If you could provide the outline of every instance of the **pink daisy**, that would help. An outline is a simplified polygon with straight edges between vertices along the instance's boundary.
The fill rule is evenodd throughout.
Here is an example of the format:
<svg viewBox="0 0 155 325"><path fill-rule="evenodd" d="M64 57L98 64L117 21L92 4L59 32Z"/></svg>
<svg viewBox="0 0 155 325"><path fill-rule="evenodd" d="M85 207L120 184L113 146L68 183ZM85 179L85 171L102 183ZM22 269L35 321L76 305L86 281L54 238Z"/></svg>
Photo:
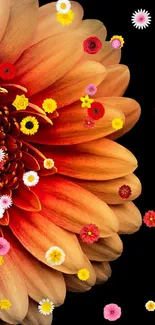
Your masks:
<svg viewBox="0 0 155 325"><path fill-rule="evenodd" d="M10 244L9 243L5 238L1 237L0 238L0 256L3 256L7 254L10 249Z"/></svg>
<svg viewBox="0 0 155 325"><path fill-rule="evenodd" d="M6 195L2 195L0 198L0 205L3 209L7 209L11 207L10 206L12 205L12 198L10 196Z"/></svg>
<svg viewBox="0 0 155 325"><path fill-rule="evenodd" d="M121 316L121 308L116 304L111 303L111 304L106 305L104 308L104 313L103 311L104 317L104 318L110 321L114 321L120 318Z"/></svg>
<svg viewBox="0 0 155 325"><path fill-rule="evenodd" d="M95 124L94 120L92 119L94 118L92 118L88 116L88 117L84 119L84 126L87 128L92 128Z"/></svg>
<svg viewBox="0 0 155 325"><path fill-rule="evenodd" d="M80 236L83 242L85 242L89 244L91 244L95 242L99 239L99 231L97 226L93 224L90 224L86 225L82 228L80 232Z"/></svg>
<svg viewBox="0 0 155 325"><path fill-rule="evenodd" d="M90 96L94 95L94 93L95 95L97 91L97 87L93 84L91 84L87 86L86 89L86 93Z"/></svg>

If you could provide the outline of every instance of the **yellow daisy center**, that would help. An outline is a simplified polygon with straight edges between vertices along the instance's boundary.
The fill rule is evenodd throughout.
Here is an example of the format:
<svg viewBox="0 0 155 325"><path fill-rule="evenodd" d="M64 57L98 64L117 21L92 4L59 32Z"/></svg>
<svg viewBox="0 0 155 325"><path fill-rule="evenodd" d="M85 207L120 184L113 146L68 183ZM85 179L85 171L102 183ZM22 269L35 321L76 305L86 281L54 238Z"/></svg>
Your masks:
<svg viewBox="0 0 155 325"><path fill-rule="evenodd" d="M2 265L4 261L3 256L0 256L0 265Z"/></svg>
<svg viewBox="0 0 155 325"><path fill-rule="evenodd" d="M44 163L44 167L48 169L51 169L54 165L54 161L53 160L49 158L50 159L45 159Z"/></svg>
<svg viewBox="0 0 155 325"><path fill-rule="evenodd" d="M51 259L51 261L55 262L59 262L61 260L62 256L61 252L60 252L56 250L55 250L49 253L49 259Z"/></svg>
<svg viewBox="0 0 155 325"><path fill-rule="evenodd" d="M112 127L116 130L118 130L122 128L124 123L124 121L120 118L116 118L112 120Z"/></svg>
<svg viewBox="0 0 155 325"><path fill-rule="evenodd" d="M0 309L6 309L6 310L10 308L11 306L11 304L9 300L7 299L2 299L4 300L0 300Z"/></svg>
<svg viewBox="0 0 155 325"><path fill-rule="evenodd" d="M66 9L66 4L65 3L61 3L61 9Z"/></svg>
<svg viewBox="0 0 155 325"><path fill-rule="evenodd" d="M33 175L29 175L28 177L28 181L31 182L33 182L35 178L34 177Z"/></svg>
<svg viewBox="0 0 155 325"><path fill-rule="evenodd" d="M88 234L89 236L93 234L92 233L91 231L88 231Z"/></svg>
<svg viewBox="0 0 155 325"><path fill-rule="evenodd" d="M64 25L68 25L71 24L74 18L74 14L72 10L70 10L65 14L63 14L59 12L57 14L57 20Z"/></svg>
<svg viewBox="0 0 155 325"><path fill-rule="evenodd" d="M154 220L152 219L154 218L150 217L150 221Z"/></svg>
<svg viewBox="0 0 155 325"><path fill-rule="evenodd" d="M50 302L46 301L47 302L43 302L41 306L41 310L46 313L52 312L51 311L52 307Z"/></svg>
<svg viewBox="0 0 155 325"><path fill-rule="evenodd" d="M86 269L84 268L79 270L77 275L80 280L84 281L88 280L89 276L89 271Z"/></svg>

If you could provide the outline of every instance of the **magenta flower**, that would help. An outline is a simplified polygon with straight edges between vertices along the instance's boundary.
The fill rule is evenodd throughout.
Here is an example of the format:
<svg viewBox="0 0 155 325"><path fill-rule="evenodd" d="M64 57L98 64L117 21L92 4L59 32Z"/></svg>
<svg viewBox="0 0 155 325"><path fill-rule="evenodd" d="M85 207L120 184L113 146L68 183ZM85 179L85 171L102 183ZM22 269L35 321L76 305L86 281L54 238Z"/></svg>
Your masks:
<svg viewBox="0 0 155 325"><path fill-rule="evenodd" d="M104 308L104 318L110 321L114 321L120 318L121 314L121 308L116 304L111 303L111 304L106 305Z"/></svg>
<svg viewBox="0 0 155 325"><path fill-rule="evenodd" d="M1 237L0 238L0 256L6 255L8 252L10 248L10 244L9 243L5 238Z"/></svg>
<svg viewBox="0 0 155 325"><path fill-rule="evenodd" d="M87 95L91 96L95 94L96 94L97 90L97 87L93 84L91 84L86 87L86 91Z"/></svg>

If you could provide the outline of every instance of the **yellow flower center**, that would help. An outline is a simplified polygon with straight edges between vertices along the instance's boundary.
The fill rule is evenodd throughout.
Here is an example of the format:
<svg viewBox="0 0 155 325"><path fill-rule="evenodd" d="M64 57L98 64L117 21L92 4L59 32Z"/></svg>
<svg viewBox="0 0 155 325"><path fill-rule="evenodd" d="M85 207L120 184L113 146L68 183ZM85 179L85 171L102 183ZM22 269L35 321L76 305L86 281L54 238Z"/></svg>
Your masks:
<svg viewBox="0 0 155 325"><path fill-rule="evenodd" d="M66 4L64 3L61 4L61 9L66 9Z"/></svg>
<svg viewBox="0 0 155 325"><path fill-rule="evenodd" d="M53 160L49 158L50 159L45 159L44 163L44 167L48 169L51 169L54 165L54 161Z"/></svg>
<svg viewBox="0 0 155 325"><path fill-rule="evenodd" d="M60 261L62 256L61 253L61 252L55 250L53 251L49 254L49 259L50 257L51 261L55 262L59 262Z"/></svg>
<svg viewBox="0 0 155 325"><path fill-rule="evenodd" d="M28 181L31 182L35 181L34 180L34 176L33 175L29 175L28 177Z"/></svg>
<svg viewBox="0 0 155 325"><path fill-rule="evenodd" d="M93 234L92 233L91 231L88 231L88 234L89 236Z"/></svg>
<svg viewBox="0 0 155 325"><path fill-rule="evenodd" d="M41 308L42 311L48 313L51 311L52 307L50 302L46 301L47 302L43 302Z"/></svg>
<svg viewBox="0 0 155 325"><path fill-rule="evenodd" d="M11 304L9 300L7 299L2 299L4 300L0 300L0 309L6 309L6 310L10 308L11 306Z"/></svg>
<svg viewBox="0 0 155 325"><path fill-rule="evenodd" d="M154 220L152 219L154 218L150 217L150 221Z"/></svg>

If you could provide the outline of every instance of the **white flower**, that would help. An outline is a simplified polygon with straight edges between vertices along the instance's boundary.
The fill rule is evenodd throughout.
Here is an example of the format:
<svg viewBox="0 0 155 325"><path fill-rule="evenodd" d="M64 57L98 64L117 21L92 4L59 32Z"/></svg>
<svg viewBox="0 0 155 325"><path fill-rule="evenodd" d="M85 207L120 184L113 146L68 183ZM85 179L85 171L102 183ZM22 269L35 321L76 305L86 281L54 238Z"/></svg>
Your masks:
<svg viewBox="0 0 155 325"><path fill-rule="evenodd" d="M58 0L56 3L56 8L58 12L64 14L68 13L69 9L70 11L71 5L71 4L69 0Z"/></svg>
<svg viewBox="0 0 155 325"><path fill-rule="evenodd" d="M23 177L23 181L25 185L30 186L34 186L38 183L39 179L39 177L37 173L38 172L33 171L29 171L29 172L24 173Z"/></svg>
<svg viewBox="0 0 155 325"><path fill-rule="evenodd" d="M38 309L41 314L46 315L50 315L52 312L54 308L54 304L53 303L50 299L46 298L48 299L44 299L39 302Z"/></svg>
<svg viewBox="0 0 155 325"><path fill-rule="evenodd" d="M60 265L64 262L65 258L65 254L63 250L59 247L55 246L53 246L46 252L45 257L48 263L52 265Z"/></svg>
<svg viewBox="0 0 155 325"><path fill-rule="evenodd" d="M4 210L10 208L13 202L12 203L12 198L10 196L6 195L2 195L0 198L0 205Z"/></svg>
<svg viewBox="0 0 155 325"><path fill-rule="evenodd" d="M5 151L2 149L0 149L0 161L1 163L4 159L5 155Z"/></svg>
<svg viewBox="0 0 155 325"><path fill-rule="evenodd" d="M149 25L151 21L151 17L148 11L146 11L141 9L139 10L134 12L131 18L132 23L135 28L142 29L148 27L148 25Z"/></svg>
<svg viewBox="0 0 155 325"><path fill-rule="evenodd" d="M5 210L1 205L0 207L0 219L2 219L4 215Z"/></svg>
<svg viewBox="0 0 155 325"><path fill-rule="evenodd" d="M47 158L46 158L43 163L44 167L44 168L49 169L53 168L54 167L54 163L53 159Z"/></svg>

